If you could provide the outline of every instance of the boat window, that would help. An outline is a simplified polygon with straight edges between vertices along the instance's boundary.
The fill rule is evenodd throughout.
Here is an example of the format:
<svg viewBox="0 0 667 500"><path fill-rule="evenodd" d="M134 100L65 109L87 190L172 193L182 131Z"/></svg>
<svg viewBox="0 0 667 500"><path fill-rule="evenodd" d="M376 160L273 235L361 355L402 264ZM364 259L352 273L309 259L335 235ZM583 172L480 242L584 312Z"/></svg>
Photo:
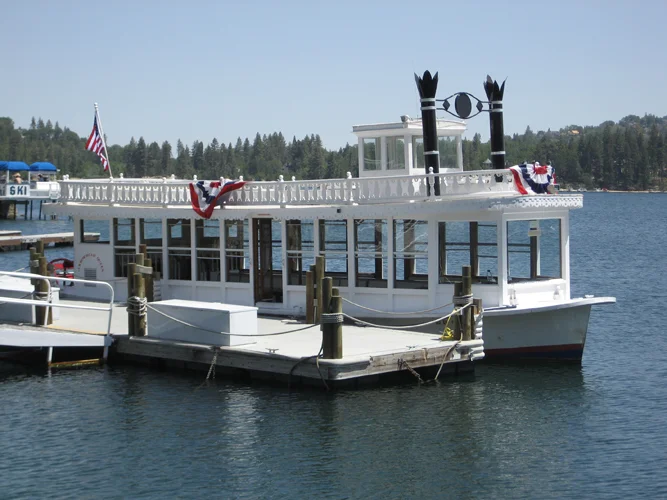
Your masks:
<svg viewBox="0 0 667 500"><path fill-rule="evenodd" d="M250 263L249 252L249 238L248 220L224 220L225 236L225 278L227 282L235 282L250 283L250 278L249 267Z"/></svg>
<svg viewBox="0 0 667 500"><path fill-rule="evenodd" d="M186 248L191 248L191 219L167 219L168 241L168 247L173 248L177 247Z"/></svg>
<svg viewBox="0 0 667 500"><path fill-rule="evenodd" d="M363 169L366 171L373 171L381 169L380 148L380 138L365 138L363 142L364 152L364 165Z"/></svg>
<svg viewBox="0 0 667 500"><path fill-rule="evenodd" d="M82 219L80 222L80 243L89 243L108 244L110 241L109 220L86 220Z"/></svg>
<svg viewBox="0 0 667 500"><path fill-rule="evenodd" d="M118 246L135 247L136 243L135 234L135 219L131 218L114 218L113 228L114 226L114 243Z"/></svg>
<svg viewBox="0 0 667 500"><path fill-rule="evenodd" d="M162 219L140 219L140 243L146 245L146 252L147 256L151 261L151 265L154 270L162 274L163 272L163 262L162 250L163 246L162 231Z"/></svg>
<svg viewBox="0 0 667 500"><path fill-rule="evenodd" d="M470 265L472 273L473 281L483 283L497 283L498 275L497 224L493 222L475 222L454 221L452 222L439 222L438 228L439 236L439 283L451 283L460 279L463 266Z"/></svg>
<svg viewBox="0 0 667 500"><path fill-rule="evenodd" d="M355 237L355 287L387 288L388 264L388 230L387 221L382 219L359 219L354 221Z"/></svg>
<svg viewBox="0 0 667 500"><path fill-rule="evenodd" d="M424 149L423 136L414 136L412 140L413 142L413 168L418 168L423 170L425 167Z"/></svg>
<svg viewBox="0 0 667 500"><path fill-rule="evenodd" d="M348 259L347 220L319 220L320 255L323 255L325 259L325 276L333 278L333 286L348 286Z"/></svg>
<svg viewBox="0 0 667 500"><path fill-rule="evenodd" d="M403 137L386 137L387 159L387 170L405 170L405 146Z"/></svg>
<svg viewBox="0 0 667 500"><path fill-rule="evenodd" d="M306 285L306 273L315 262L314 253L314 224L313 220L287 220L287 258L288 280L288 285Z"/></svg>
<svg viewBox="0 0 667 500"><path fill-rule="evenodd" d="M560 219L545 219L541 220L533 220L511 221L507 222L508 283L523 281L552 279L562 277L561 260L561 226Z"/></svg>
<svg viewBox="0 0 667 500"><path fill-rule="evenodd" d="M440 137L438 141L440 168L457 168L457 152L456 137Z"/></svg>
<svg viewBox="0 0 667 500"><path fill-rule="evenodd" d="M131 218L113 218L114 249L114 277L127 277L128 273L128 264L136 261L135 219Z"/></svg>
<svg viewBox="0 0 667 500"><path fill-rule="evenodd" d="M394 260L395 288L428 289L428 226L427 221L413 220L394 220L393 228L394 236Z"/></svg>
<svg viewBox="0 0 667 500"><path fill-rule="evenodd" d="M192 278L192 272L191 265L192 261L191 252L191 219L167 219L167 241L168 247L167 251L168 255L169 269L168 279L190 281Z"/></svg>
<svg viewBox="0 0 667 500"><path fill-rule="evenodd" d="M197 262L197 281L221 281L220 251L220 220L204 220L200 219L195 221L196 248Z"/></svg>

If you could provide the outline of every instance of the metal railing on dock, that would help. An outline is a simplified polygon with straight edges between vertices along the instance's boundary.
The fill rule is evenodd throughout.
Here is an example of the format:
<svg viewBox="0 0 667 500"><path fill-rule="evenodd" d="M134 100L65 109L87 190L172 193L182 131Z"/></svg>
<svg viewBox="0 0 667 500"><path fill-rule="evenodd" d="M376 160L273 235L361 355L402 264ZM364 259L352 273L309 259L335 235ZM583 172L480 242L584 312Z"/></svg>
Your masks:
<svg viewBox="0 0 667 500"><path fill-rule="evenodd" d="M44 288L36 286L35 295L44 297L44 299L5 297L0 298L1 302L36 306L36 307L44 310L43 314L37 314L38 310L36 308L35 323L41 326L48 326L50 317L49 313L50 309L54 307L84 310L91 310L108 312L108 319L103 356L104 361L108 358L108 351L114 299L114 291L112 286L108 283L101 281L88 280L73 278L67 278L67 282L80 283L84 283L104 286L109 290L110 296L108 305L102 306L95 306L72 304L54 303L51 288L51 281L57 281L62 280L62 277L54 276L46 276L34 273L0 271L0 276L9 276L30 279L35 285L35 281L45 284ZM51 364L52 347L49 348L47 363Z"/></svg>

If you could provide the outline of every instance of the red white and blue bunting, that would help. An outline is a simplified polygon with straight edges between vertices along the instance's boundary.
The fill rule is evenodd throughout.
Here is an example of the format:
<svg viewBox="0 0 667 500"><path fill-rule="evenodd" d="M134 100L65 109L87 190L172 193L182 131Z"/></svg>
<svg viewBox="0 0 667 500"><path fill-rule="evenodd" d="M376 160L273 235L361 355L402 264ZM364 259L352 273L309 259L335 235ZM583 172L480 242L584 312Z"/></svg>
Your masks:
<svg viewBox="0 0 667 500"><path fill-rule="evenodd" d="M509 167L513 175L516 189L523 195L543 194L553 192L549 188L555 183L555 174L552 165L540 165L537 161L533 164L528 163Z"/></svg>
<svg viewBox="0 0 667 500"><path fill-rule="evenodd" d="M232 191L241 188L247 182L236 180L226 180L222 179L219 181L200 181L189 184L192 208L202 217L208 219L210 218L216 206L220 204L224 201L223 196Z"/></svg>

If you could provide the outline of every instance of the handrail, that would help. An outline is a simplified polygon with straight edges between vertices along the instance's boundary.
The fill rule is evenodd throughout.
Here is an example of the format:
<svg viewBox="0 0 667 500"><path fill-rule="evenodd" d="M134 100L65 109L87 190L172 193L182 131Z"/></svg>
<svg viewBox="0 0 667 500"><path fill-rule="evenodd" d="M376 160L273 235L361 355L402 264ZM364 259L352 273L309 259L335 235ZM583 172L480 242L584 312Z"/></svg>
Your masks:
<svg viewBox="0 0 667 500"><path fill-rule="evenodd" d="M76 305L68 304L52 303L51 285L50 281L58 281L64 278L57 276L45 276L37 274L12 271L0 271L0 276L11 276L25 278L40 279L46 281L47 285L47 301L30 299L12 298L2 298L2 302L33 305L47 308L47 314L45 314L44 326L47 326L48 316L48 307L55 307L85 310L89 310L108 311L109 315L108 317L107 332L105 336L105 342L103 358L106 360L108 356L108 351L114 299L114 289L108 282L73 278L68 278L67 281L98 285L102 285L108 288L110 292L110 297L108 307L100 307Z"/></svg>
<svg viewBox="0 0 667 500"><path fill-rule="evenodd" d="M500 170L481 170L400 175L388 175L376 177L353 177L330 179L319 179L260 181L250 181L240 188L229 193L226 204L232 206L347 204L365 204L402 202L428 199L429 188L440 185L440 197L471 195L493 192L498 194L515 192L513 185L513 177L508 169ZM107 179L65 180L61 182L60 203L78 203L102 205L191 206L189 184L197 179L143 179ZM501 182L495 182L498 176L502 177Z"/></svg>

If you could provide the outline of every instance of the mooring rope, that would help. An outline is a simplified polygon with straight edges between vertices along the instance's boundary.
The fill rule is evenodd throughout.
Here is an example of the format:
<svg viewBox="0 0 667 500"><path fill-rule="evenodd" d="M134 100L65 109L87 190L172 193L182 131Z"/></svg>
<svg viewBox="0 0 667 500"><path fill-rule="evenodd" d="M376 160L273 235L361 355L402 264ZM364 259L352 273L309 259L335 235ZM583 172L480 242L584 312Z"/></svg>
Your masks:
<svg viewBox="0 0 667 500"><path fill-rule="evenodd" d="M147 314L147 310L148 304L146 298L135 296L130 296L127 301L127 311L129 315L140 317L145 317Z"/></svg>
<svg viewBox="0 0 667 500"><path fill-rule="evenodd" d="M368 322L351 316L345 313L342 313L343 316L353 321L369 326L377 328L388 329L403 330L422 327L426 326L445 320L458 313L467 307L468 307L472 304L468 304L454 310L450 313L442 317L426 322L414 325L399 326L387 325L381 325Z"/></svg>
<svg viewBox="0 0 667 500"><path fill-rule="evenodd" d="M218 350L216 349L209 369L205 380L214 379L215 379L215 369L217 361L218 354Z"/></svg>
<svg viewBox="0 0 667 500"><path fill-rule="evenodd" d="M324 344L324 339L323 339L319 352L315 355L303 357L301 358L293 365L288 374L288 391L292 390L291 389L291 377L295 369L303 362L310 359L316 359L316 366L320 377L327 391L331 390L330 389L321 371L319 364L319 359L323 352Z"/></svg>
<svg viewBox="0 0 667 500"><path fill-rule="evenodd" d="M322 324L342 324L344 321L344 313L322 313L320 317Z"/></svg>
<svg viewBox="0 0 667 500"><path fill-rule="evenodd" d="M438 310L453 304L453 303L444 304L440 306L431 309L409 312L397 312L385 311L379 310L361 305L343 297L341 297L342 300L358 308L374 312L379 313L390 315L412 315L431 312Z"/></svg>
<svg viewBox="0 0 667 500"><path fill-rule="evenodd" d="M320 326L319 324L308 325L304 327L286 331L261 334L245 334L224 332L210 329L193 324L174 317L164 312L157 309L149 304L146 304L148 308L172 320L189 327L208 332L218 334L231 335L243 337L262 337L283 335L297 332Z"/></svg>
<svg viewBox="0 0 667 500"><path fill-rule="evenodd" d="M437 380L442 369L446 361L450 354L460 343L460 341L457 341L456 343L451 346L445 354L443 358L443 360L439 368L433 381L437 381Z"/></svg>
<svg viewBox="0 0 667 500"><path fill-rule="evenodd" d="M402 367L406 367L410 373L416 377L419 385L423 384L424 382L419 373L410 366L405 360L401 359L398 362L399 371Z"/></svg>

